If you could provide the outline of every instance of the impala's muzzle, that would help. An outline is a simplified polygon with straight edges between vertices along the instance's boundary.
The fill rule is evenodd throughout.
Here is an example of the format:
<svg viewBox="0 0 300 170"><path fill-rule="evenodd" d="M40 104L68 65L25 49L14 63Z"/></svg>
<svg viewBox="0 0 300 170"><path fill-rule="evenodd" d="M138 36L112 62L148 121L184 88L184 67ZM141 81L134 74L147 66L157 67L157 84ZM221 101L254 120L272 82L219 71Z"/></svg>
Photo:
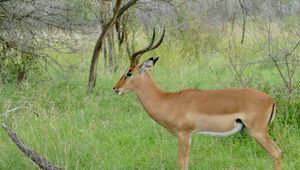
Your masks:
<svg viewBox="0 0 300 170"><path fill-rule="evenodd" d="M119 95L120 95L120 90L115 87L113 87L114 92Z"/></svg>

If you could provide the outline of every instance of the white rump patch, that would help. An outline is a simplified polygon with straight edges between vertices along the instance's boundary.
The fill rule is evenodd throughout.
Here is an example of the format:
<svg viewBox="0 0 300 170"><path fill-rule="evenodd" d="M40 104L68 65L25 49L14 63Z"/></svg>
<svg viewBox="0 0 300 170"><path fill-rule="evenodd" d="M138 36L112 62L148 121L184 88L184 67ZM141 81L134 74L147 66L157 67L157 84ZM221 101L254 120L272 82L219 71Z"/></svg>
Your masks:
<svg viewBox="0 0 300 170"><path fill-rule="evenodd" d="M239 122L235 122L235 127L232 129L228 131L222 132L218 132L202 131L194 131L193 134L203 134L216 137L226 137L234 134L240 131L240 129L241 131L243 127L243 123Z"/></svg>

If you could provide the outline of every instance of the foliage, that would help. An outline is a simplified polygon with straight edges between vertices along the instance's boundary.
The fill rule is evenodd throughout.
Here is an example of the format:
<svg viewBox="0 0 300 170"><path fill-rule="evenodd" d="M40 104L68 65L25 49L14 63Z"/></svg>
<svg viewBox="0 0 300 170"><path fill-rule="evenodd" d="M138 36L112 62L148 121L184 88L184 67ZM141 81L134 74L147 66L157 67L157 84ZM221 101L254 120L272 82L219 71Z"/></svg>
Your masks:
<svg viewBox="0 0 300 170"><path fill-rule="evenodd" d="M1 59L0 78L0 84L11 84L16 82L21 71L26 72L28 71L37 73L42 71L41 68L42 70L39 60L36 60L34 56L30 54L26 53L19 52L14 50L10 50L10 55L14 55L16 56L12 58L10 57L4 57ZM25 80L27 75L24 75L24 80Z"/></svg>
<svg viewBox="0 0 300 170"><path fill-rule="evenodd" d="M69 67L63 71L57 71L51 66L48 73L52 76L38 82L38 76L31 78L31 86L25 86L23 90L18 92L13 85L1 86L0 101L0 112L4 113L18 106L18 111L1 114L1 121L7 121L24 140L29 145L53 162L67 169L176 169L177 153L177 139L148 117L141 107L133 93L121 97L114 94L112 89L126 65L116 74L104 72L101 81L96 87L94 93L87 96L85 92L86 73L81 70L86 70L88 66L88 61L82 62L81 56L66 55L58 61L64 64L76 64L77 68ZM170 91L175 91L183 88L214 89L226 87L239 86L227 65L227 56L210 56L210 53L202 55L201 61L195 60L180 62L182 56L176 55L178 45L166 41L158 50L144 56L143 60L152 55L159 54L160 59L152 71L153 76L159 86ZM194 136L193 141L190 164L191 169L271 169L272 165L270 159L263 149L248 135L242 138L238 134L228 138L213 138L205 136ZM300 163L298 159L300 156L296 149L299 145L300 138L299 115L299 96L294 97L286 113L285 108L286 102L285 97L277 94L276 84L280 83L280 78L272 67L257 67L250 73L260 77L254 86L276 97L278 108L277 113L270 130L272 137L283 151L284 155L283 169L299 169ZM0 169L33 169L34 167L17 149L8 138L2 129L0 135L1 141L0 146L2 150L1 154Z"/></svg>
<svg viewBox="0 0 300 170"><path fill-rule="evenodd" d="M89 60L95 40L99 32L98 13L98 1L77 1L55 1L68 16L71 21L78 19L72 26L81 30L72 34L74 30L60 31L56 27L49 32L44 24L31 28L43 37L20 36L16 44L10 39L3 26L12 24L0 10L1 33L0 38L0 122L7 122L26 143L53 162L67 169L176 169L177 153L177 139L148 117L133 93L119 97L113 93L112 88L120 76L130 64L127 57L118 57L118 69L116 73L105 72L104 61L100 60L98 71L101 75L93 94L86 95L86 87ZM228 0L226 1L187 1L183 3L179 1L166 2L162 5L153 1L149 4L140 2L132 12L127 25L130 29L128 38L130 50L120 50L118 56L127 56L128 51L142 48L147 43L153 27L166 26L166 36L162 45L156 50L144 55L142 60L154 55L160 58L152 72L154 78L160 87L169 91L176 91L184 88L211 89L250 87L259 89L273 96L278 104L276 116L270 127L271 136L284 152L283 169L300 170L300 155L298 151L300 138L300 85L299 49L296 45L299 40L299 3L295 1L243 1L247 17L243 43L241 43L243 32L242 12L237 1ZM190 164L191 169L271 169L272 165L270 159L260 146L249 136L241 137L237 135L223 139L204 136L194 136L193 141ZM16 147L9 139L3 130L0 130L0 169L32 169L36 168ZM28 82L21 91L14 84L20 71L25 68L29 70ZM32 0L24 1L21 6L9 6L15 14L27 16L27 9L20 13L14 12ZM36 47L31 51L18 50L15 45L19 43ZM63 43L71 41L76 36L79 41L74 44ZM87 37L83 36L87 32L98 32ZM71 50L79 44L82 50ZM0 5L11 2L1 0ZM33 2L51 2L37 0ZM46 30L35 30L42 27ZM80 25L86 21L86 26ZM47 44L53 39L53 44ZM11 0L14 4L18 1ZM125 45L119 47L125 49Z"/></svg>

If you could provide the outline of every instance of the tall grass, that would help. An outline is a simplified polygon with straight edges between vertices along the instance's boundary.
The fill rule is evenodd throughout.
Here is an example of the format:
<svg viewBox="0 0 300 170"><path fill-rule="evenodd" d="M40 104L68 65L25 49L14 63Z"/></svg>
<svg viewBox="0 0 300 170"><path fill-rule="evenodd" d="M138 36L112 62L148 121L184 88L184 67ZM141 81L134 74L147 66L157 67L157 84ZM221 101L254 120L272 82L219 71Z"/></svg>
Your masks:
<svg viewBox="0 0 300 170"><path fill-rule="evenodd" d="M53 65L48 66L48 75L42 77L36 73L32 73L27 85L20 91L13 85L0 86L0 112L4 113L12 108L19 107L17 111L6 114L1 114L1 122L6 121L27 144L55 163L67 169L81 170L100 169L177 169L177 139L147 116L133 93L127 94L121 97L114 94L112 88L125 69L128 62L125 58L117 73L110 73L99 70L99 76L95 90L91 95L86 95L86 90L89 56L88 52L75 55L66 55L58 57L60 64L69 65L62 70ZM167 41L159 49L146 55L144 58L154 55L161 57L152 72L154 78L160 87L169 91L174 91L184 88L211 89L236 87L240 85L234 78L225 54L217 51L199 52L197 57L193 56L194 52L188 54L184 47L191 45L186 41L184 46L179 46L180 42ZM248 135L241 138L238 134L227 138L214 138L206 136L193 136L191 152L190 169L233 169L259 170L272 169L272 161L266 152ZM300 131L298 114L299 106L295 106L296 110L290 109L292 115L287 123L283 109L277 111L277 115L271 126L270 131L272 137L284 153L283 169L296 170L300 169ZM0 129L0 169L12 170L19 169L38 169L17 148L8 137L4 131ZM274 95L276 91L276 86L281 82L276 70L270 67L253 66L245 73L256 77L253 86ZM251 50L244 50L241 54L251 56ZM217 47L223 46L222 38L220 42L215 42ZM279 105L284 105L284 100L277 98Z"/></svg>

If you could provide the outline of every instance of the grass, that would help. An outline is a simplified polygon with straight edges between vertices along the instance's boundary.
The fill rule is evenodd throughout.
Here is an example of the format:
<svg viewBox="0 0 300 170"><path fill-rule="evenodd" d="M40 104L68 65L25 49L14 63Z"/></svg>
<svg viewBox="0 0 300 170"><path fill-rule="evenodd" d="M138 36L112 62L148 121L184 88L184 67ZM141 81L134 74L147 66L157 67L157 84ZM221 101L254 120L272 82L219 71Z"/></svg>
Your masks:
<svg viewBox="0 0 300 170"><path fill-rule="evenodd" d="M77 69L73 67L67 67L62 71L53 66L49 68L50 75L41 77L32 73L27 85L20 91L16 89L14 85L0 85L0 113L4 113L12 108L21 107L18 111L5 114L1 114L1 122L6 121L27 144L53 162L67 169L79 170L118 169L168 169L172 170L177 168L177 139L147 116L133 93L127 94L121 97L114 94L112 88L125 68L125 64L119 67L123 68L117 73L110 73L99 71L98 81L93 94L87 95L86 90L88 67L88 61L85 56L92 56L86 53L74 55L67 55L59 59L61 64L76 65ZM178 48L167 41L165 45L150 54L162 54L160 59L152 72L154 78L161 88L172 91L184 88L213 89L239 86L225 63L229 62L220 53L200 54L199 59L191 59L186 56L181 56L182 49ZM240 169L251 170L255 169L260 170L272 169L272 161L268 155L252 138L247 135L243 137L236 135L226 138L216 138L200 136L193 136L190 158L190 169L226 169L231 170ZM300 169L300 154L298 150L300 146L300 131L296 113L292 113L296 117L287 124L283 124L285 118L283 113L279 110L270 130L272 137L284 153L283 169L296 170ZM8 137L5 131L0 129L0 169L10 170L23 169L39 169L21 153ZM275 74L276 70L268 67L256 67L248 70L246 74L253 75L260 78L253 84L258 88L267 83L272 87L281 83L279 75ZM271 94L276 90L270 90ZM147 54L144 58L150 57Z"/></svg>

